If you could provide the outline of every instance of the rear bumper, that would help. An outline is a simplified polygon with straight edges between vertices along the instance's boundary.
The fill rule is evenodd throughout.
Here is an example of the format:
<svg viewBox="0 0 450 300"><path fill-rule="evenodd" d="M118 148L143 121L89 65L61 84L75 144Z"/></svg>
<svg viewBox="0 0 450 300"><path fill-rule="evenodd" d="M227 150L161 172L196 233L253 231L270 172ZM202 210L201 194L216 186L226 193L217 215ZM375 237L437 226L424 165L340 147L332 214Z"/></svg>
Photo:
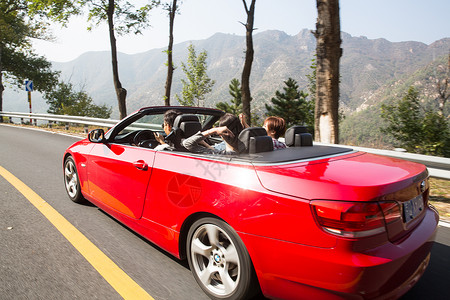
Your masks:
<svg viewBox="0 0 450 300"><path fill-rule="evenodd" d="M428 208L424 218L409 236L396 244L388 242L376 248L361 252L352 251L351 241L340 240L334 248L319 248L244 234L240 234L249 251L263 292L266 297L277 299L396 299L405 293L417 282L424 272L429 262L431 248L435 238L438 221L436 212Z"/></svg>

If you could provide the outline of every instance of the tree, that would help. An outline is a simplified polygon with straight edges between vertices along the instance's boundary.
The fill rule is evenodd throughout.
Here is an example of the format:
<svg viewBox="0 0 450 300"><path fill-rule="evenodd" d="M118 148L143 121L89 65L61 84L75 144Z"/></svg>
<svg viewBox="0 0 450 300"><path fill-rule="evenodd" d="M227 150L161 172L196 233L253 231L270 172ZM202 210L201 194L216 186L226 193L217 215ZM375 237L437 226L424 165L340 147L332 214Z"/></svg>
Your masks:
<svg viewBox="0 0 450 300"><path fill-rule="evenodd" d="M340 33L339 0L317 0L318 17L314 34L317 40L316 52L317 58L316 81L315 129L315 140L320 142L335 143L339 143L339 62L342 54Z"/></svg>
<svg viewBox="0 0 450 300"><path fill-rule="evenodd" d="M243 112L247 120L251 120L251 111L250 104L251 100L250 85L250 77L252 64L254 56L253 39L252 35L254 28L254 20L255 4L256 0L252 0L249 9L247 5L246 0L242 0L247 16L247 20L245 24L241 23L246 29L246 43L245 60L241 80L241 84Z"/></svg>
<svg viewBox="0 0 450 300"><path fill-rule="evenodd" d="M194 45L190 44L188 47L188 59L187 64L182 62L181 65L182 69L186 76L186 80L182 79L181 81L183 85L182 92L182 98L176 95L177 100L181 105L188 106L204 106L205 95L211 91L215 81L211 80L207 74L207 65L206 61L207 57L207 52L204 50L197 56Z"/></svg>
<svg viewBox="0 0 450 300"><path fill-rule="evenodd" d="M442 80L436 79L438 95L438 101L439 109L438 113L442 116L444 113L444 109L446 102L450 96L450 94L448 90L449 79L450 73L450 54L449 52L448 59L446 74L445 78Z"/></svg>
<svg viewBox="0 0 450 300"><path fill-rule="evenodd" d="M448 122L445 117L437 112L431 111L423 111L420 103L418 91L414 87L410 87L406 95L397 104L389 105L383 104L381 107L382 112L381 117L387 121L387 126L381 131L390 135L398 141L398 145L408 150L406 151L432 155L450 156L450 131Z"/></svg>
<svg viewBox="0 0 450 300"><path fill-rule="evenodd" d="M234 78L231 82L229 86L229 93L232 97L231 101L231 106L229 103L225 102L220 102L216 104L216 108L232 114L235 115L239 115L242 111L242 101L240 83L238 79Z"/></svg>
<svg viewBox="0 0 450 300"><path fill-rule="evenodd" d="M159 1L153 0L148 4L136 9L134 5L127 1L121 0L79 0L78 4L89 9L88 21L93 22L88 28L90 31L94 25L98 25L106 20L108 25L111 51L112 62L113 80L117 98L120 117L122 119L127 115L126 102L127 91L122 85L119 78L116 38L115 34L123 35L129 33L140 34L142 30L149 26L148 14L151 9L159 5Z"/></svg>
<svg viewBox="0 0 450 300"><path fill-rule="evenodd" d="M173 55L173 39L174 41L173 32L175 15L179 12L179 7L177 4L177 0L172 0L172 2L164 4L164 9L168 11L169 19L169 41L168 48L166 52L168 57L167 64L168 69L165 87L165 98L164 96L166 106L170 106L170 102L171 90L173 75L174 69L172 53Z"/></svg>
<svg viewBox="0 0 450 300"><path fill-rule="evenodd" d="M0 1L0 111L3 111L3 103L4 79L18 87L23 87L24 81L28 79L33 81L35 90L43 92L51 90L56 84L59 73L51 70L51 64L45 58L34 53L31 47L31 38L50 40L51 36L47 34L47 23L43 21L37 14L43 15L43 12L36 9L31 13L29 7L29 2L22 0L12 0L8 1ZM0 116L0 123L2 118Z"/></svg>
<svg viewBox="0 0 450 300"><path fill-rule="evenodd" d="M440 111L436 112L432 111L427 111L422 121L422 130L423 138L421 144L417 145L417 152L429 155L435 155L439 156L450 157L450 124L447 118L442 115Z"/></svg>
<svg viewBox="0 0 450 300"><path fill-rule="evenodd" d="M73 85L70 83L60 82L57 87L57 88L50 92L44 94L44 98L49 106L48 113L55 114L65 114L75 116L85 116L99 118L109 118L112 112L112 108L105 105L100 106L95 104L90 96L83 90L78 91L74 91Z"/></svg>
<svg viewBox="0 0 450 300"><path fill-rule="evenodd" d="M410 87L407 93L397 104L391 105L382 104L381 109L382 113L381 115L383 119L387 121L388 125L382 129L383 132L391 135L400 142L401 146L410 151L414 151L416 147L420 142L421 138L421 124L420 105L418 97L418 92L412 87Z"/></svg>
<svg viewBox="0 0 450 300"><path fill-rule="evenodd" d="M297 82L294 79L290 78L284 82L286 86L283 88L283 92L277 91L276 90L275 97L271 99L272 106L265 104L265 106L267 111L266 116L278 116L283 118L286 122L286 126L289 127L295 125L305 125L313 129L314 119L314 103L306 99L308 95L299 89Z"/></svg>
<svg viewBox="0 0 450 300"><path fill-rule="evenodd" d="M308 84L309 96L312 102L315 103L316 101L316 73L317 67L316 60L315 58L311 60L311 64L310 68L312 71L312 73L311 74L307 74L306 76L308 80Z"/></svg>

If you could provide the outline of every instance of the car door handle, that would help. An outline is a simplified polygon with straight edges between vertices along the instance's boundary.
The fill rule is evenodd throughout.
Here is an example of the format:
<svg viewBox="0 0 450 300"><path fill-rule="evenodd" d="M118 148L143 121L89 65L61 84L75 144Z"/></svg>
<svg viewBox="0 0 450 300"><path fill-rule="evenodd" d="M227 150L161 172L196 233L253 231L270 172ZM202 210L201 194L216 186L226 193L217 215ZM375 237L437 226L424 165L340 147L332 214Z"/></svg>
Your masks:
<svg viewBox="0 0 450 300"><path fill-rule="evenodd" d="M139 160L135 162L133 162L133 164L137 169L145 171L148 170L148 166L143 160Z"/></svg>

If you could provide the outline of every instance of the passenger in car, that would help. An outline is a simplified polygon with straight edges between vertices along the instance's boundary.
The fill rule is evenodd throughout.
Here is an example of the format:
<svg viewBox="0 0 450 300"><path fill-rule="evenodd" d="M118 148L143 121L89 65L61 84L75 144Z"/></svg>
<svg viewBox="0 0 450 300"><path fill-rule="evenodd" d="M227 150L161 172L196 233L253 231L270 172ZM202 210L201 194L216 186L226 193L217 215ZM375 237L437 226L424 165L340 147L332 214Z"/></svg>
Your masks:
<svg viewBox="0 0 450 300"><path fill-rule="evenodd" d="M219 127L215 127L202 132L199 132L188 138L183 141L182 143L185 148L191 152L198 153L225 154L231 154L238 153L238 138L239 134L243 129L242 125L239 120L239 118L229 113L227 113L221 117L219 121ZM220 150L210 147L206 147L203 142L209 135L217 135L221 136L225 143L225 149Z"/></svg>
<svg viewBox="0 0 450 300"><path fill-rule="evenodd" d="M266 131L268 136L272 138L273 142L273 146L274 150L277 150L286 148L286 144L278 140L282 136L286 133L286 123L284 119L280 117L274 116L269 116L264 120L263 127ZM248 128L249 126L246 121L244 114L239 114L239 118L244 128Z"/></svg>
<svg viewBox="0 0 450 300"><path fill-rule="evenodd" d="M223 141L214 145L213 146L214 149L220 152L226 150L226 145L225 141ZM242 128L241 130L249 127L245 120L245 116L242 112L240 115L239 113L239 120L241 124ZM227 113L227 114L224 115L224 118L228 118L230 120L234 120L234 116L232 117L231 117L232 115Z"/></svg>
<svg viewBox="0 0 450 300"><path fill-rule="evenodd" d="M166 111L164 115L164 120L162 125L165 132L167 136L171 133L173 126L175 120L178 115L182 115L180 111L171 109L171 110ZM158 133L155 133L155 139L161 144L154 148L158 151L166 149L170 149L174 150L175 146L169 143L166 143L164 136Z"/></svg>
<svg viewBox="0 0 450 300"><path fill-rule="evenodd" d="M266 131L268 136L272 137L274 150L277 150L286 148L286 144L278 140L279 138L285 134L286 130L286 123L284 119L280 117L274 116L270 116L266 118L264 122L263 127Z"/></svg>

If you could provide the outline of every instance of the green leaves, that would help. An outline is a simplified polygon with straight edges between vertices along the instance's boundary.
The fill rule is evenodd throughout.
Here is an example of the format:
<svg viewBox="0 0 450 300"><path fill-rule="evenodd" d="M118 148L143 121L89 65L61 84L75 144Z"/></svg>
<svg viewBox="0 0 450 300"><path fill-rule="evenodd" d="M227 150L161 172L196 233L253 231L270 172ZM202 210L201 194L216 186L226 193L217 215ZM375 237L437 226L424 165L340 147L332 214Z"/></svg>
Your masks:
<svg viewBox="0 0 450 300"><path fill-rule="evenodd" d="M148 2L150 3L140 7L137 7L128 1L118 0L80 0L75 2L78 4L78 9L81 7L87 7L89 11L88 14L88 21L91 22L87 29L90 30L95 26L97 26L103 22L108 20L108 14L114 18L114 26L113 30L119 35L123 35L131 33L136 34L141 34L142 30L150 26L149 21L149 12L154 8L160 5L160 0L154 0Z"/></svg>
<svg viewBox="0 0 450 300"><path fill-rule="evenodd" d="M28 6L29 14L34 17L38 16L45 19L49 19L60 23L64 25L68 22L69 17L73 15L77 15L81 13L82 6L80 6L78 1L56 0L28 0Z"/></svg>
<svg viewBox="0 0 450 300"><path fill-rule="evenodd" d="M90 96L84 91L74 91L73 85L70 83L60 82L57 87L57 88L50 92L45 93L44 98L49 106L48 113L57 114L65 114L75 116L84 116L100 118L109 118L113 109L104 105L99 106L95 104Z"/></svg>
<svg viewBox="0 0 450 300"><path fill-rule="evenodd" d="M240 84L239 79L233 78L229 86L229 93L232 97L231 102L231 106L229 103L225 102L220 102L216 104L216 108L231 114L238 115L242 112L242 100Z"/></svg>
<svg viewBox="0 0 450 300"><path fill-rule="evenodd" d="M205 95L211 91L215 81L210 79L206 72L207 68L206 60L207 58L207 52L203 51L197 56L194 46L192 44L188 46L188 60L186 64L182 62L181 67L186 76L186 79L180 79L183 85L182 92L182 98L176 95L177 100L181 105L188 106L204 106Z"/></svg>
<svg viewBox="0 0 450 300"><path fill-rule="evenodd" d="M27 5L27 1L14 1L11 0L7 1L0 1L0 47L11 47L30 48L31 44L30 38L39 38L46 39L47 25L49 25L38 18L33 18L34 15L30 13Z"/></svg>
<svg viewBox="0 0 450 300"><path fill-rule="evenodd" d="M277 91L275 97L271 99L272 105L265 104L265 106L267 111L266 116L275 116L282 117L286 122L286 126L289 127L293 125L305 125L313 129L314 121L314 102L306 100L308 94L299 89L297 82L291 78L284 82L286 86L283 88L283 92Z"/></svg>
<svg viewBox="0 0 450 300"><path fill-rule="evenodd" d="M40 2L36 1L12 0L0 1L0 71L6 80L21 88L25 79L33 80L35 89L39 91L47 91L52 89L57 82L57 78L59 73L51 70L51 63L47 61L44 57L36 55L31 48L31 38L49 39L52 37L48 34L47 23L40 18L44 15L44 4L51 1L44 1ZM0 94L0 105L2 98ZM30 8L33 4L34 8Z"/></svg>
<svg viewBox="0 0 450 300"><path fill-rule="evenodd" d="M383 119L387 121L387 125L381 131L392 136L397 140L398 145L406 149L407 151L430 155L446 156L450 157L450 129L448 121L445 117L434 111L430 110L424 110L419 99L419 95L415 88L411 86L405 96L399 101L392 105L383 104L381 107L381 115Z"/></svg>
<svg viewBox="0 0 450 300"><path fill-rule="evenodd" d="M35 54L30 50L24 49L12 49L7 47L2 50L2 61L3 71L5 71L5 77L7 78L18 86L22 86L24 81L28 79L33 80L35 89L39 91L49 91L56 85L60 72L52 71L51 67L51 63L44 58Z"/></svg>

